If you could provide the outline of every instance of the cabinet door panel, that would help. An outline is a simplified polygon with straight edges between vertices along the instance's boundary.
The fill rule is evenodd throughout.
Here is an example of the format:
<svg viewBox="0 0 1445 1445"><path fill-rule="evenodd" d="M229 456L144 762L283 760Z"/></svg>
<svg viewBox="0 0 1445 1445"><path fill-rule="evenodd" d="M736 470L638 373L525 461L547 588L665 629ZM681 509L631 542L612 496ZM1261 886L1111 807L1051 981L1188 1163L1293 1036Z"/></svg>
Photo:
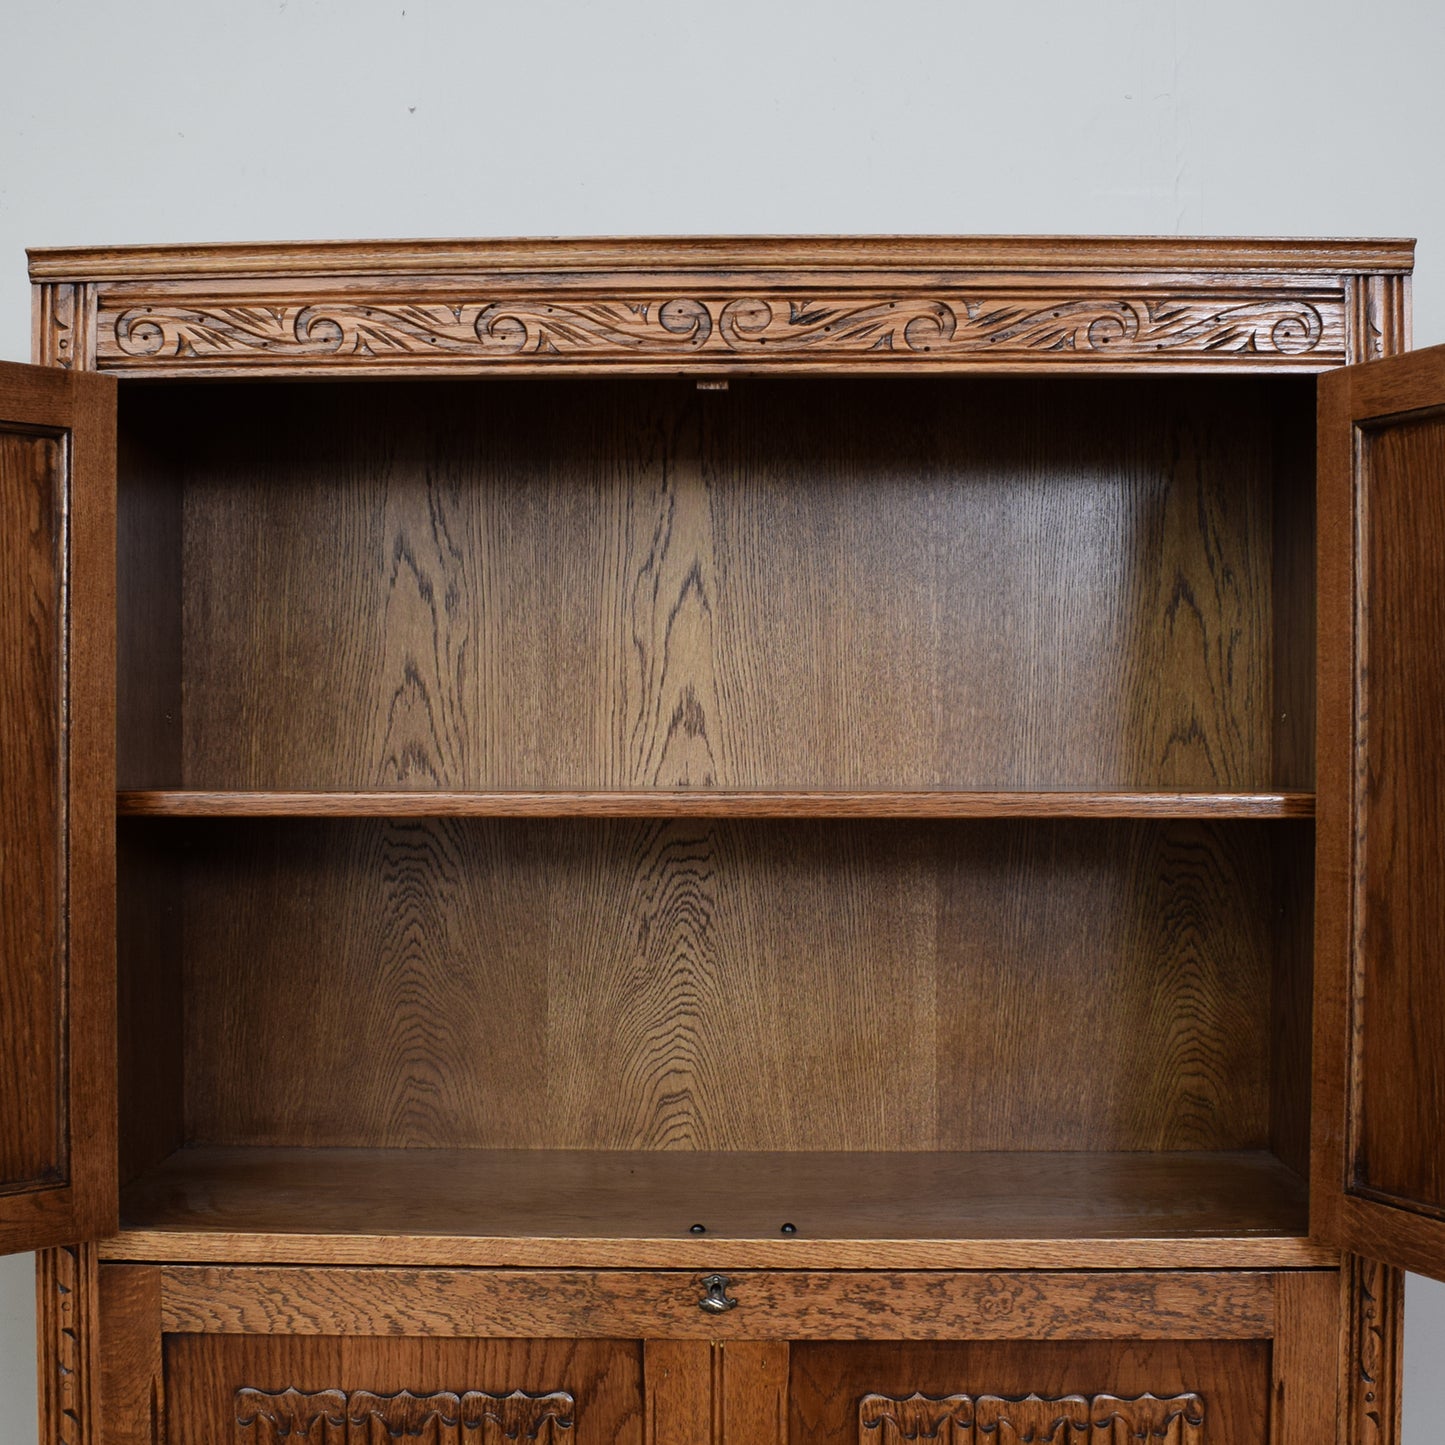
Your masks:
<svg viewBox="0 0 1445 1445"><path fill-rule="evenodd" d="M113 1230L116 1218L113 913L114 742L113 733L114 463L115 397L111 379L0 363L0 1250L13 1251L84 1239Z"/></svg>
<svg viewBox="0 0 1445 1445"><path fill-rule="evenodd" d="M940 1343L797 1343L792 1350L789 1439L809 1445L898 1445L919 1439L963 1445L985 1440L1004 1445L1046 1440L1062 1445L1147 1439L1194 1445L1223 1440L1233 1445L1266 1445L1271 1391L1270 1348L1266 1342L1156 1342L1144 1348L1072 1342L978 1342Z"/></svg>
<svg viewBox="0 0 1445 1445"><path fill-rule="evenodd" d="M320 1445L370 1445L396 1438L438 1445L501 1445L520 1440L551 1445L642 1445L642 1355L637 1342L606 1340L450 1340L362 1337L179 1336L167 1337L165 1344L166 1438L174 1445L276 1445L298 1439Z"/></svg>
<svg viewBox="0 0 1445 1445"><path fill-rule="evenodd" d="M1445 658L1445 347L1329 374L1320 384L1321 746L1318 813L1321 902L1318 940L1314 1232L1352 1251L1445 1277Z"/></svg>

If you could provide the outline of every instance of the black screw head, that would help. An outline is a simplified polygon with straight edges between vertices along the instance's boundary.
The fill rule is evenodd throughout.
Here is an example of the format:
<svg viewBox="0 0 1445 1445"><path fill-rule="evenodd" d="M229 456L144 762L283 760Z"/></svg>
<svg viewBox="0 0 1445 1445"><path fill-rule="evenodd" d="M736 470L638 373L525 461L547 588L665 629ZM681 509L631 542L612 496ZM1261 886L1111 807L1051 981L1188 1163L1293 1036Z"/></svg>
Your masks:
<svg viewBox="0 0 1445 1445"><path fill-rule="evenodd" d="M784 1223L781 1227L781 1232L785 1234L795 1234L797 1231L797 1226L792 1223Z"/></svg>
<svg viewBox="0 0 1445 1445"><path fill-rule="evenodd" d="M706 1232L706 1227L700 1223L696 1223L690 1226L690 1232L694 1234L702 1234Z"/></svg>

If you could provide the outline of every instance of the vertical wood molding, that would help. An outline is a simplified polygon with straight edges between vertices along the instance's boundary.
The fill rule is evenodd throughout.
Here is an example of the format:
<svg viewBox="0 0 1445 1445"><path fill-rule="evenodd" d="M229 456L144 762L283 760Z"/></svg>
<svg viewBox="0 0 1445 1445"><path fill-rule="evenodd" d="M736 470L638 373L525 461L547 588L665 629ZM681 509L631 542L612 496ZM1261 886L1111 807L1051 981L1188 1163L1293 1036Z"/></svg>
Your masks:
<svg viewBox="0 0 1445 1445"><path fill-rule="evenodd" d="M163 1445L167 1438L160 1271L147 1265L102 1264L98 1274L100 1313L104 1321L104 1334L96 1367L99 1432L104 1445Z"/></svg>
<svg viewBox="0 0 1445 1445"><path fill-rule="evenodd" d="M1340 1417L1338 1380L1333 1388L1329 1382L1337 1373L1336 1357L1342 1321L1340 1275L1331 1271L1285 1271L1274 1276L1275 1314L1268 1438L1271 1445L1323 1445L1334 1438Z"/></svg>
<svg viewBox="0 0 1445 1445"><path fill-rule="evenodd" d="M645 1343L644 1369L646 1398L645 1445L787 1445L789 1348L787 1342L717 1341L649 1341Z"/></svg>
<svg viewBox="0 0 1445 1445"><path fill-rule="evenodd" d="M68 283L36 285L33 295L32 359L38 364L70 369L74 360L76 286Z"/></svg>
<svg viewBox="0 0 1445 1445"><path fill-rule="evenodd" d="M1400 1435L1401 1371L1404 1277L1401 1271L1359 1256L1346 1256L1346 1265L1340 1275L1343 1294L1344 1395L1346 1407L1341 1438L1345 1445L1397 1445Z"/></svg>
<svg viewBox="0 0 1445 1445"><path fill-rule="evenodd" d="M1347 288L1347 320L1346 363L1368 362L1410 350L1410 277L1403 275L1372 274L1352 277Z"/></svg>
<svg viewBox="0 0 1445 1445"><path fill-rule="evenodd" d="M99 1445L99 1416L97 1408L98 1255L93 1243L42 1250L37 1256L37 1325L39 1372L40 1445Z"/></svg>
<svg viewBox="0 0 1445 1445"><path fill-rule="evenodd" d="M94 363L94 325L95 303L93 288L87 285L61 282L37 284L32 291L32 360L37 364L67 369L91 370Z"/></svg>

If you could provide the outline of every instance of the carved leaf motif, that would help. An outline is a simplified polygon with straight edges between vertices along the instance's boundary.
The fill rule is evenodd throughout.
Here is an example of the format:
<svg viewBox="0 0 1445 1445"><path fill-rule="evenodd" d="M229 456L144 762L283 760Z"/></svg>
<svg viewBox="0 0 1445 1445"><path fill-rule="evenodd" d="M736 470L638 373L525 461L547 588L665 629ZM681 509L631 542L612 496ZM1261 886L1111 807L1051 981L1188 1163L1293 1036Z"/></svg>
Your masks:
<svg viewBox="0 0 1445 1445"><path fill-rule="evenodd" d="M947 356L976 353L1054 356L1116 354L1135 358L1161 354L1252 354L1287 358L1312 352L1344 355L1343 300L1210 295L1185 297L1044 295L1025 293L806 297L589 297L560 291L508 298L422 302L380 297L369 303L347 301L180 305L167 300L100 314L99 361L119 364L152 361L328 358L361 362L455 355L497 361L552 356L665 358L684 353L749 356L908 354Z"/></svg>
<svg viewBox="0 0 1445 1445"><path fill-rule="evenodd" d="M1136 1441L1161 1441L1171 1445L1190 1445L1201 1440L1204 1415L1203 1401L1198 1395L1189 1394L1170 1398L1146 1395L1133 1399L1121 1399L1108 1395L1094 1396L1091 1411L1091 1422L1097 1432L1092 1436L1097 1445L1124 1445Z"/></svg>
<svg viewBox="0 0 1445 1445"><path fill-rule="evenodd" d="M1033 1394L1017 1399L990 1395L978 1396L975 1409L979 1445L989 1441L1001 1445L1085 1445L1089 1437L1090 1401L1081 1395L1043 1397Z"/></svg>
<svg viewBox="0 0 1445 1445"><path fill-rule="evenodd" d="M385 1395L368 1391L268 1392L247 1387L237 1391L235 1399L236 1445L392 1445L401 1440L423 1445L512 1445L516 1442L539 1442L543 1445L557 1445L561 1432L572 1431L575 1412L574 1396L564 1391L545 1393L440 1392L419 1395L406 1391Z"/></svg>
<svg viewBox="0 0 1445 1445"><path fill-rule="evenodd" d="M704 303L681 298L630 302L530 300L432 305L413 304L240 306L210 309L134 307L113 318L114 344L121 355L131 357L201 358L245 351L301 356L383 357L434 352L484 355L557 354L595 350L695 350L706 344L714 324Z"/></svg>
<svg viewBox="0 0 1445 1445"><path fill-rule="evenodd" d="M1401 1273L1375 1261L1352 1255L1350 1261L1352 1312L1349 1341L1351 1360L1349 1391L1354 1439L1367 1445L1392 1439L1399 1411L1400 1365L1400 1292L1403 1286Z"/></svg>
<svg viewBox="0 0 1445 1445"><path fill-rule="evenodd" d="M859 1440L870 1445L898 1445L902 1442L923 1441L936 1442L940 1445L971 1445L974 1413L972 1396L962 1394L936 1398L916 1393L908 1397L898 1398L880 1394L864 1395L859 1406Z"/></svg>
<svg viewBox="0 0 1445 1445"><path fill-rule="evenodd" d="M272 1394L244 1387L236 1393L235 1408L238 1441L275 1442L303 1442L307 1445L346 1445L346 1395L343 1391L300 1392L292 1389Z"/></svg>
<svg viewBox="0 0 1445 1445"><path fill-rule="evenodd" d="M1197 1393L1162 1398L1150 1394L1129 1398L1107 1394L1015 1397L958 1394L940 1397L921 1394L899 1397L873 1393L859 1400L858 1435L860 1445L901 1445L905 1442L936 1442L940 1445L1128 1445L1132 1442L1162 1442L1166 1445L1202 1445L1205 1407Z"/></svg>

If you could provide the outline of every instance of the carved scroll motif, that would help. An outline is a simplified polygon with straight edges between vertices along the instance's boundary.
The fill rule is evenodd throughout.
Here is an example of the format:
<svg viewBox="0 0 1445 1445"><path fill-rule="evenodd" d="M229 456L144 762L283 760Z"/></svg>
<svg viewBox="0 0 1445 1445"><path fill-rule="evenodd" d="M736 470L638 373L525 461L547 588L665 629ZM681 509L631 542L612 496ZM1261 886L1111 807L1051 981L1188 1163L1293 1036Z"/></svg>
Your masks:
<svg viewBox="0 0 1445 1445"><path fill-rule="evenodd" d="M870 1393L859 1401L858 1438L861 1445L908 1445L912 1442L928 1442L932 1445L1135 1445L1139 1442L1158 1442L1162 1445L1203 1445L1204 1402L1196 1393L1164 1398L1149 1394L1132 1398L1104 1394L1088 1397L1082 1395L1005 1397L996 1395L931 1397L919 1393L904 1398Z"/></svg>
<svg viewBox="0 0 1445 1445"><path fill-rule="evenodd" d="M1363 1257L1349 1256L1348 1269L1352 1308L1347 1337L1350 1438L1355 1445L1383 1445L1397 1438L1400 1407L1401 1336L1403 1276L1394 1269Z"/></svg>
<svg viewBox="0 0 1445 1445"><path fill-rule="evenodd" d="M70 283L49 284L42 288L36 357L41 364L70 369L85 359L79 353L76 323L77 307L77 288Z"/></svg>
<svg viewBox="0 0 1445 1445"><path fill-rule="evenodd" d="M271 1392L242 1387L235 1396L235 1440L238 1445L395 1445L399 1440L424 1445L515 1445L519 1441L556 1445L574 1428L575 1400L568 1392L530 1393L447 1392L419 1395L404 1391L386 1396L368 1391Z"/></svg>
<svg viewBox="0 0 1445 1445"><path fill-rule="evenodd" d="M187 304L166 300L102 310L99 320L100 366L152 362L328 359L361 363L460 356L497 361L555 358L659 360L691 355L797 358L909 354L917 357L980 354L1051 356L1263 355L1283 359L1314 353L1344 356L1344 299L1226 296L1080 296L1003 293L797 297L590 297L558 294L416 303L378 296L373 302Z"/></svg>

